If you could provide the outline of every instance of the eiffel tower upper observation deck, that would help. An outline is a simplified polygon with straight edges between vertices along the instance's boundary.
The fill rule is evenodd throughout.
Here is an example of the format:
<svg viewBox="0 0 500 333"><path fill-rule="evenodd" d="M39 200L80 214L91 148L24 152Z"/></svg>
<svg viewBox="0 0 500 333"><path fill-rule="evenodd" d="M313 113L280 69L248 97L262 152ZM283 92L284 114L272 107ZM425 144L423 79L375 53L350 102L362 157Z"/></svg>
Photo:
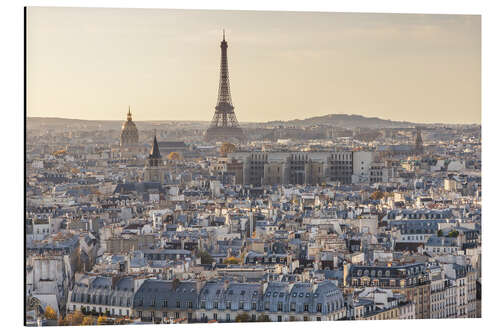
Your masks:
<svg viewBox="0 0 500 333"><path fill-rule="evenodd" d="M223 39L221 43L221 54L220 77L217 105L215 108L215 113L209 128L206 130L205 139L208 141L232 141L237 140L241 142L245 140L244 134L236 118L230 92L229 76L228 69L227 52L228 44L225 38L225 34L223 31Z"/></svg>

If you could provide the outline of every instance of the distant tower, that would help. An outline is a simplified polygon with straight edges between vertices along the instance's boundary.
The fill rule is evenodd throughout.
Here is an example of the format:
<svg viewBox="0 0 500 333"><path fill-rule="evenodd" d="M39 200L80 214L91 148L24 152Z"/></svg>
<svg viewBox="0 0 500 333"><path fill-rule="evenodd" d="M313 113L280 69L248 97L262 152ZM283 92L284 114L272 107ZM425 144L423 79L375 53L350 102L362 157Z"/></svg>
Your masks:
<svg viewBox="0 0 500 333"><path fill-rule="evenodd" d="M205 138L208 141L232 141L235 139L241 142L245 140L243 132L236 118L230 92L227 55L228 44L225 39L225 34L223 31L223 39L221 43L221 54L220 77L217 106L215 108L215 113L210 126L206 131Z"/></svg>
<svg viewBox="0 0 500 333"><path fill-rule="evenodd" d="M423 154L424 150L423 145L423 139L422 141L421 131L420 127L416 127L416 131L415 148L415 153L418 155Z"/></svg>
<svg viewBox="0 0 500 333"><path fill-rule="evenodd" d="M120 138L120 146L125 147L130 146L137 145L139 141L138 130L135 124L132 120L132 115L130 110L130 106L129 105L129 110L127 114L127 121L123 123Z"/></svg>
<svg viewBox="0 0 500 333"><path fill-rule="evenodd" d="M156 132L155 130L154 138L150 153L147 160L144 172L144 180L148 182L158 182L163 184L164 180L164 170L161 156L156 136Z"/></svg>

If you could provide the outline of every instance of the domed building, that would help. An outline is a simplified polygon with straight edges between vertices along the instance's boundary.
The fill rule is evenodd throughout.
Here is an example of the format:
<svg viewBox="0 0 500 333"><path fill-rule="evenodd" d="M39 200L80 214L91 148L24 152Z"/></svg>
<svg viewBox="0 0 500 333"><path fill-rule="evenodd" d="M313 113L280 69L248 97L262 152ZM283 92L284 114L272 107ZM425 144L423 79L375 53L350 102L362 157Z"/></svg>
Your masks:
<svg viewBox="0 0 500 333"><path fill-rule="evenodd" d="M123 123L120 138L120 146L124 147L129 146L137 145L139 141L138 129L137 128L135 124L132 120L132 114L131 116L130 106L129 109L127 116L127 121Z"/></svg>

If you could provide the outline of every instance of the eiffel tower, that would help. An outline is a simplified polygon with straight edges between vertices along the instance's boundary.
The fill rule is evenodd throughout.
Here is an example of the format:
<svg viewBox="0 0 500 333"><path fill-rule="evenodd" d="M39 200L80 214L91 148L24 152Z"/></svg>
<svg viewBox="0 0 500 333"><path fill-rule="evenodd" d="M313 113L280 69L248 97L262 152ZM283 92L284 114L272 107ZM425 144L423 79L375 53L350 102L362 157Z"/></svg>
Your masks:
<svg viewBox="0 0 500 333"><path fill-rule="evenodd" d="M207 130L205 136L205 141L236 141L243 142L245 138L242 128L240 127L235 114L230 92L229 76L228 69L227 52L228 44L225 39L225 33L223 30L223 39L220 46L221 50L220 80L219 85L217 105L215 108L215 113L209 128Z"/></svg>

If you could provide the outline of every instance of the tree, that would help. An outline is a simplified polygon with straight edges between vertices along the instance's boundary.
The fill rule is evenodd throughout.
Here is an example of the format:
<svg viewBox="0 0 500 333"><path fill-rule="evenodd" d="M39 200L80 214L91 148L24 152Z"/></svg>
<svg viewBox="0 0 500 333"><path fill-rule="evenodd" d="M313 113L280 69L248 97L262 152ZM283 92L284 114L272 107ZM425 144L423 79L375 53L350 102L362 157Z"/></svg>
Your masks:
<svg viewBox="0 0 500 333"><path fill-rule="evenodd" d="M207 265L205 264L210 264L213 262L213 258L212 257L207 251L203 250L199 250L197 253L197 257L201 258L201 264Z"/></svg>
<svg viewBox="0 0 500 333"><path fill-rule="evenodd" d="M374 200L379 200L383 198L384 197L384 193L380 191L376 190L378 191L373 192L370 196L371 199Z"/></svg>
<svg viewBox="0 0 500 333"><path fill-rule="evenodd" d="M81 325L84 326L94 325L94 320L92 316L85 316L82 321Z"/></svg>
<svg viewBox="0 0 500 333"><path fill-rule="evenodd" d="M77 326L81 324L83 320L83 315L80 311L76 311L74 312L66 315L66 316L64 320L65 325Z"/></svg>
<svg viewBox="0 0 500 333"><path fill-rule="evenodd" d="M174 160L176 161L181 160L181 157L179 153L177 152L172 152L168 154L167 157L168 160Z"/></svg>
<svg viewBox="0 0 500 333"><path fill-rule="evenodd" d="M437 235L439 237L443 237L443 232L440 228L440 230L438 230Z"/></svg>
<svg viewBox="0 0 500 333"><path fill-rule="evenodd" d="M453 230L448 233L448 237L450 237L454 238L458 237L459 233L457 230Z"/></svg>
<svg viewBox="0 0 500 333"><path fill-rule="evenodd" d="M238 322L251 322L251 318L249 314L245 312L244 313L240 313L236 316L235 321Z"/></svg>
<svg viewBox="0 0 500 333"><path fill-rule="evenodd" d="M45 309L45 316L47 319L54 320L58 319L58 317L56 311L49 305L47 305Z"/></svg>
<svg viewBox="0 0 500 333"><path fill-rule="evenodd" d="M115 324L120 325L128 324L132 322L131 321L125 317L121 318L117 318L115 321Z"/></svg>
<svg viewBox="0 0 500 333"><path fill-rule="evenodd" d="M268 315L261 314L257 319L257 322L269 322L271 321Z"/></svg>
<svg viewBox="0 0 500 333"><path fill-rule="evenodd" d="M81 324L83 320L83 316L82 312L78 311L76 311L73 313L72 320L72 325L79 325Z"/></svg>
<svg viewBox="0 0 500 333"><path fill-rule="evenodd" d="M107 324L107 317L106 317L102 315L100 315L97 320L97 324L99 325L103 325Z"/></svg>
<svg viewBox="0 0 500 333"><path fill-rule="evenodd" d="M224 142L221 146L220 151L221 155L226 156L227 156L227 154L235 151L236 150L236 146L235 145L228 142Z"/></svg>
<svg viewBox="0 0 500 333"><path fill-rule="evenodd" d="M224 260L224 264L238 264L240 263L240 259L233 256L231 256L229 257Z"/></svg>

